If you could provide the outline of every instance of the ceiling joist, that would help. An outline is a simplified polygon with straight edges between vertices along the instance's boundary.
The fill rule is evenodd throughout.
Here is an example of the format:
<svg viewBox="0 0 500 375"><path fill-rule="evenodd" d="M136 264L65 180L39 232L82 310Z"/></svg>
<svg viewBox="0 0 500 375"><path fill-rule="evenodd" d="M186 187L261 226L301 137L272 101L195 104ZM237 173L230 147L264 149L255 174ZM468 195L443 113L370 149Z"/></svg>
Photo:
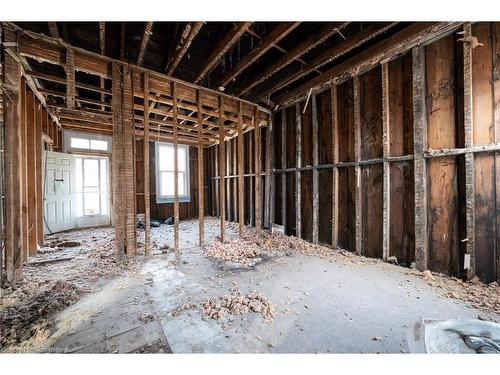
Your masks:
<svg viewBox="0 0 500 375"><path fill-rule="evenodd" d="M143 64L144 59L146 51L147 45L152 34L153 22L146 22L142 37L140 46L139 51L137 63L138 66L142 66Z"/></svg>
<svg viewBox="0 0 500 375"><path fill-rule="evenodd" d="M175 70L185 54L189 48L192 42L202 27L205 22L189 22L186 26L181 35L180 40L175 50L175 52L172 58L168 63L165 68L165 73L168 75L172 75Z"/></svg>

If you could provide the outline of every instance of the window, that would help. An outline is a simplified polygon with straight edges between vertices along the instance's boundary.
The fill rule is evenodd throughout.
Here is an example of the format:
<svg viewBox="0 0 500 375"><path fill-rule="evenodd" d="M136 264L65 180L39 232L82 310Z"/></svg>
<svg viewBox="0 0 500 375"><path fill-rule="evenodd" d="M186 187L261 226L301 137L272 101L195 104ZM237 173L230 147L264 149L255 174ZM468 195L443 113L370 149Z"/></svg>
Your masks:
<svg viewBox="0 0 500 375"><path fill-rule="evenodd" d="M64 139L65 151L74 151L76 152L85 150L101 152L105 152L107 153L111 152L111 137L103 135L93 134L86 134L77 132L69 131L64 131Z"/></svg>
<svg viewBox="0 0 500 375"><path fill-rule="evenodd" d="M108 202L109 198L108 189L108 158L104 157L82 156L75 156L76 170L76 185L75 189L77 217L100 215L109 215L109 207Z"/></svg>
<svg viewBox="0 0 500 375"><path fill-rule="evenodd" d="M172 143L155 142L156 168L156 199L157 203L166 203L173 202L174 198L174 147ZM178 145L178 191L179 201L186 202L190 201L189 174L189 146Z"/></svg>

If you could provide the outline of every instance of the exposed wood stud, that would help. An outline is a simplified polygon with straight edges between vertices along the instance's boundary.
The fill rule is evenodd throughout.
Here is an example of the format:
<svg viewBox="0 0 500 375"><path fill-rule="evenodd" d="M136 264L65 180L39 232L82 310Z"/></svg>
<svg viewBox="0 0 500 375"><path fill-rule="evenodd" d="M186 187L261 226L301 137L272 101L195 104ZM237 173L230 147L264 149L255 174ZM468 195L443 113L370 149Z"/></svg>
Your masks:
<svg viewBox="0 0 500 375"><path fill-rule="evenodd" d="M338 232L339 210L339 184L338 169L336 165L339 161L339 137L338 114L337 110L338 106L337 93L337 86L331 86L331 109L332 131L332 154L333 158L332 183L332 235L331 233L332 241L332 248L338 248Z"/></svg>
<svg viewBox="0 0 500 375"><path fill-rule="evenodd" d="M255 177L253 174L249 179L249 224L250 226L254 225L254 212L255 214L254 205L255 201L254 197L255 191L254 187L255 185ZM248 140L248 145L249 167L249 171L252 175L255 171L255 166L254 157L252 160L252 156L254 156L254 147L255 143L253 140L256 132L251 132L253 133L249 133Z"/></svg>
<svg viewBox="0 0 500 375"><path fill-rule="evenodd" d="M149 123L148 100L146 99L144 106L144 127L143 150L143 159L144 181L144 194L145 216L145 238L144 247L146 256L150 253L150 235L151 237L150 218L151 215L150 210L150 138ZM143 81L145 98L148 98L149 86L149 73L145 72L143 75Z"/></svg>
<svg viewBox="0 0 500 375"><path fill-rule="evenodd" d="M319 237L319 173L317 168L313 168L312 175L312 198L313 202L312 213L312 239L313 243L317 244ZM318 130L317 96L313 95L311 100L312 112L312 157L313 167L316 167L319 163L319 153Z"/></svg>
<svg viewBox="0 0 500 375"><path fill-rule="evenodd" d="M358 255L362 255L363 251L362 204L361 168L359 164L361 157L361 113L360 83L359 76L355 76L353 79L354 120L354 157L356 162L355 169L355 187L354 198L355 220L355 251Z"/></svg>
<svg viewBox="0 0 500 375"><path fill-rule="evenodd" d="M225 35L225 36L214 49L210 56L208 58L205 64L200 71L194 81L197 85L210 71L231 48L241 37L250 26L253 22L237 22L233 27L229 33Z"/></svg>
<svg viewBox="0 0 500 375"><path fill-rule="evenodd" d="M20 118L19 124L21 135L20 141L21 149L21 158L20 162L21 168L21 209L20 213L21 219L21 235L22 257L23 264L28 259L29 253L29 240L28 231L29 227L28 208L28 199L27 181L28 177L27 160L27 149L26 145L27 141L27 127L26 98L27 94L26 89L26 81L24 77L21 77L21 82L19 96Z"/></svg>
<svg viewBox="0 0 500 375"><path fill-rule="evenodd" d="M176 252L179 250L179 209L178 174L178 135L177 102L177 85L175 81L172 84L173 112L173 136L174 158L174 202L173 206L174 216L174 248Z"/></svg>
<svg viewBox="0 0 500 375"><path fill-rule="evenodd" d="M427 142L427 116L425 92L425 51L423 46L413 47L412 54L413 92L414 142L414 177L415 207L414 211L415 217L415 260L417 269L423 271L428 268L428 239L427 216L427 182L426 161L424 157L424 153Z"/></svg>
<svg viewBox="0 0 500 375"><path fill-rule="evenodd" d="M296 165L297 169L295 173L296 180L295 199L296 219L295 217L296 237L298 238L302 238L302 229L301 222L302 224L301 205L301 175L298 169L302 167L302 122L301 107L300 102L297 102L295 106L296 126Z"/></svg>
<svg viewBox="0 0 500 375"><path fill-rule="evenodd" d="M189 22L186 26L182 33L179 43L176 48L174 55L165 68L165 74L172 75L185 54L189 48L192 42L202 27L205 22Z"/></svg>
<svg viewBox="0 0 500 375"><path fill-rule="evenodd" d="M122 22L121 25L120 44L120 60L125 62L126 58L126 22Z"/></svg>
<svg viewBox="0 0 500 375"><path fill-rule="evenodd" d="M21 210L21 131L20 120L22 107L19 102L19 96L21 89L21 82L20 63L9 53L5 52L3 68L3 117L5 138L4 145L5 185L5 260L7 281L14 282L22 278L21 215L18 214ZM4 45L9 44L17 46L17 34L9 29L4 29ZM5 47L6 51L16 54L15 47Z"/></svg>
<svg viewBox="0 0 500 375"><path fill-rule="evenodd" d="M266 149L265 172L265 219L265 228L272 229L273 215L272 209L273 201L271 195L273 174L271 172L273 156L272 143L273 136L272 135L273 125L271 117L267 122L266 133Z"/></svg>
<svg viewBox="0 0 500 375"><path fill-rule="evenodd" d="M257 115L258 109L257 107L254 107L254 115L253 119L254 123L254 141L255 145L254 149L255 163L255 221L255 226L259 231L262 227L261 206L261 174L260 176L261 168L261 147L260 126Z"/></svg>
<svg viewBox="0 0 500 375"><path fill-rule="evenodd" d="M66 62L65 66L66 78L66 94L67 108L74 109L75 107L75 59L74 51L69 47L66 51Z"/></svg>
<svg viewBox="0 0 500 375"><path fill-rule="evenodd" d="M220 239L223 244L225 241L225 163L225 156L224 127L224 121L220 115L219 120L219 187L219 204L220 226ZM221 96L219 96L219 112L221 115L224 111L224 98Z"/></svg>
<svg viewBox="0 0 500 375"><path fill-rule="evenodd" d="M204 168L203 141L202 142L203 128L202 99L202 95L201 90L197 89L197 107L198 109L197 114L198 136L198 195L199 199L198 206L199 232L199 245L201 248L204 244L204 220L205 200L204 183L205 179Z"/></svg>
<svg viewBox="0 0 500 375"><path fill-rule="evenodd" d="M244 233L245 218L244 201L244 191L245 193L244 184L244 152L243 125L242 110L242 106L241 101L238 106L238 210L239 232L240 238L242 238Z"/></svg>
<svg viewBox="0 0 500 375"><path fill-rule="evenodd" d="M464 262L465 267L467 267L467 278L470 279L475 276L475 193L474 178L475 174L474 169L474 154L468 151L465 155L465 189L466 231L466 254L469 258L468 262ZM463 38L465 41L463 44L463 63L464 111L464 144L465 148L473 148L473 107L472 86L473 82L472 71L472 59L473 51L471 27L471 23L465 23L463 29L464 33Z"/></svg>
<svg viewBox="0 0 500 375"><path fill-rule="evenodd" d="M281 168L284 169L286 168L287 152L287 131L286 110L282 108L281 113ZM287 208L286 199L287 193L286 174L282 172L281 177L282 190L281 193L281 210L282 224L285 229L286 234L286 222Z"/></svg>
<svg viewBox="0 0 500 375"><path fill-rule="evenodd" d="M390 202L390 164L386 160L383 164L383 219L382 248L383 258L386 262L390 255L390 213L391 209ZM382 71L382 117L383 127L382 131L383 151L383 158L388 158L390 155L390 146L391 142L390 137L390 128L389 83L389 74L388 63L384 63L381 65Z"/></svg>
<svg viewBox="0 0 500 375"><path fill-rule="evenodd" d="M150 38L152 34L153 22L146 22L139 50L137 64L138 66L142 66L146 52L147 46Z"/></svg>

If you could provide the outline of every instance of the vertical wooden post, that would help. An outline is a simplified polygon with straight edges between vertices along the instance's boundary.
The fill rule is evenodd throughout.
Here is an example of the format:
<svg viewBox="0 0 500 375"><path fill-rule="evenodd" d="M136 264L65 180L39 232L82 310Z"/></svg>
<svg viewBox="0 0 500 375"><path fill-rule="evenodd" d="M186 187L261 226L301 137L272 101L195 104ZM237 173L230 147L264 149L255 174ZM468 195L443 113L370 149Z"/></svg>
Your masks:
<svg viewBox="0 0 500 375"><path fill-rule="evenodd" d="M66 91L67 109L75 109L75 94L76 90L75 85L75 60L74 51L70 48L66 48L66 61L65 65L66 79Z"/></svg>
<svg viewBox="0 0 500 375"><path fill-rule="evenodd" d="M332 183L332 248L338 248L338 240L339 200L338 171L337 164L339 161L339 150L338 127L338 114L337 110L338 106L337 93L337 85L331 85L331 108L332 130L332 154L333 158Z"/></svg>
<svg viewBox="0 0 500 375"><path fill-rule="evenodd" d="M296 179L295 204L296 208L296 238L302 238L301 225L301 176L299 168L303 167L302 166L302 151L301 153L302 145L302 121L300 104L301 103L297 102L295 107L296 111L296 169L295 173Z"/></svg>
<svg viewBox="0 0 500 375"><path fill-rule="evenodd" d="M414 180L415 202L415 259L417 269L423 271L427 269L428 265L428 243L427 220L427 182L426 161L424 157L424 153L427 142L427 127L425 77L425 49L421 46L413 47L412 54L413 92L414 142Z"/></svg>
<svg viewBox="0 0 500 375"><path fill-rule="evenodd" d="M218 119L219 131L219 204L220 226L220 236L221 242L225 242L225 155L225 136L224 121L223 117L224 113L224 106L223 97L219 95L219 115Z"/></svg>
<svg viewBox="0 0 500 375"><path fill-rule="evenodd" d="M27 160L28 193L28 241L29 255L35 255L37 251L37 240L38 236L37 215L37 197L36 186L37 178L43 178L37 174L36 167L36 162L39 157L36 153L36 144L37 140L36 135L35 110L36 102L33 94L29 93L26 99L27 146L27 152L29 156Z"/></svg>
<svg viewBox="0 0 500 375"><path fill-rule="evenodd" d="M123 130L122 137L124 169L123 168L125 195L124 200L126 209L125 216L126 255L130 257L136 255L136 222L135 207L136 203L135 190L135 151L134 124L134 118L132 80L132 72L130 66L124 66L122 80L122 110Z"/></svg>
<svg viewBox="0 0 500 375"><path fill-rule="evenodd" d="M231 190L231 178L227 178L225 179L226 191L227 197L225 197L227 204L227 219L229 222L232 221L232 213ZM230 176L232 171L231 168L232 143L232 142L233 141L229 140L228 140L225 146L226 148L226 176Z"/></svg>
<svg viewBox="0 0 500 375"><path fill-rule="evenodd" d="M232 191L232 195L233 203L232 204L234 213L233 214L233 219L235 223L238 222L239 208L237 196L238 190L238 185L237 187L238 182L237 178L232 178L232 184L233 188ZM232 174L237 176L238 172L238 140L234 138L233 144L232 151Z"/></svg>
<svg viewBox="0 0 500 375"><path fill-rule="evenodd" d="M281 112L282 116L281 135L281 166L282 170L286 169L287 163L287 131L286 110L282 108ZM281 210L282 224L284 228L284 232L287 233L286 226L286 215L287 211L286 206L287 201L286 198L287 193L286 172L282 172L281 175L281 182L282 186L281 197Z"/></svg>
<svg viewBox="0 0 500 375"><path fill-rule="evenodd" d="M203 246L204 242L204 205L205 201L204 188L204 168L203 145L202 141L203 129L203 124L202 101L202 94L200 88L197 91L197 108L198 142L198 189L199 195L198 209L199 227L199 247Z"/></svg>
<svg viewBox="0 0 500 375"><path fill-rule="evenodd" d="M174 248L176 252L179 250L179 207L178 184L178 131L177 108L177 84L174 80L172 83L172 94L173 104L172 108L173 134L174 161L174 201L173 205L174 217Z"/></svg>
<svg viewBox="0 0 500 375"><path fill-rule="evenodd" d="M312 214L312 237L313 243L317 244L319 237L319 173L317 167L319 164L319 153L318 130L317 98L316 94L313 94L311 102L312 110L312 159L313 163L312 180L313 201Z"/></svg>
<svg viewBox="0 0 500 375"><path fill-rule="evenodd" d="M150 251L150 236L151 232L150 223L150 147L149 140L150 140L149 125L149 73L145 71L143 76L144 92L144 127L143 150L144 185L144 194L145 216L145 254L148 255Z"/></svg>
<svg viewBox="0 0 500 375"><path fill-rule="evenodd" d="M122 259L125 253L125 227L124 174L123 132L122 95L122 67L118 64L112 64L112 92L113 128L112 166L113 180L113 213L114 219L116 255L118 260Z"/></svg>
<svg viewBox="0 0 500 375"><path fill-rule="evenodd" d="M15 32L4 28L4 51L3 78L4 132L5 136L4 151L5 179L5 258L7 281L14 282L22 278L22 255L21 226L21 173L21 128L20 123L22 106L20 102L21 76L19 62L15 57L17 42L17 36Z"/></svg>
<svg viewBox="0 0 500 375"><path fill-rule="evenodd" d="M467 278L470 279L475 276L475 206L474 167L474 155L471 151L465 154L465 189L466 201L465 205L466 213L466 252L464 262L464 268L467 269ZM463 44L464 98L464 144L465 148L469 148L473 146L473 123L472 72L472 57L473 51L472 42L464 42ZM464 32L463 39L468 40L472 39L470 22L464 25Z"/></svg>
<svg viewBox="0 0 500 375"><path fill-rule="evenodd" d="M44 202L43 201L43 195L44 187L42 167L43 154L42 147L42 125L43 117L46 113L45 108L43 111L40 105L35 107L36 114L35 125L35 135L36 171L36 190L37 208L36 212L37 234L37 242L39 246L43 246L44 238L43 209Z"/></svg>
<svg viewBox="0 0 500 375"><path fill-rule="evenodd" d="M259 231L262 227L261 208L261 180L260 176L261 168L261 159L260 136L260 128L258 116L258 107L254 107L253 115L254 135L254 139L255 147L254 149L255 165L255 226Z"/></svg>
<svg viewBox="0 0 500 375"><path fill-rule="evenodd" d="M390 176L390 165L387 159L390 155L390 123L389 90L389 78L388 63L382 63L382 100L383 134L383 159L384 157L383 167L383 242L382 246L383 258L386 261L390 255Z"/></svg>
<svg viewBox="0 0 500 375"><path fill-rule="evenodd" d="M361 170L361 166L358 164L355 165L355 189L354 196L355 218L355 253L362 256L363 250L362 221L362 203ZM360 84L359 77L357 76L353 78L354 114L354 156L357 164L361 159L361 124L360 101Z"/></svg>
<svg viewBox="0 0 500 375"><path fill-rule="evenodd" d="M27 144L27 118L26 114L27 108L27 103L26 82L24 77L21 77L21 83L19 96L20 116L20 121L19 123L21 134L20 144L21 148L21 210L20 212L22 225L21 230L22 262L24 262L28 259L29 253L29 238L28 231L29 233L28 202L28 171L27 167L28 163Z"/></svg>
<svg viewBox="0 0 500 375"><path fill-rule="evenodd" d="M216 180L214 183L215 191L215 195L214 208L213 212L214 216L218 216L220 211L219 201L219 187L220 183ZM214 158L215 162L215 176L220 178L219 173L219 145L215 145Z"/></svg>
<svg viewBox="0 0 500 375"><path fill-rule="evenodd" d="M242 103L238 101L238 208L239 230L239 234L242 239L243 236L245 215L244 214L244 157L243 130Z"/></svg>
<svg viewBox="0 0 500 375"><path fill-rule="evenodd" d="M251 133L248 133L248 153L247 153L249 161L249 172L251 175L249 178L249 224L250 226L254 225L254 214L255 212L254 207L255 199L254 201L255 193L254 187L255 185L255 177L254 173L255 167L254 158L251 157L254 156L254 148L255 142L253 141L255 134L255 132Z"/></svg>
<svg viewBox="0 0 500 375"><path fill-rule="evenodd" d="M266 150L265 171L266 175L265 188L265 228L272 229L273 213L272 206L273 200L271 199L272 177L273 174L271 170L272 168L273 153L272 146L272 131L273 125L271 117L267 122L266 133Z"/></svg>

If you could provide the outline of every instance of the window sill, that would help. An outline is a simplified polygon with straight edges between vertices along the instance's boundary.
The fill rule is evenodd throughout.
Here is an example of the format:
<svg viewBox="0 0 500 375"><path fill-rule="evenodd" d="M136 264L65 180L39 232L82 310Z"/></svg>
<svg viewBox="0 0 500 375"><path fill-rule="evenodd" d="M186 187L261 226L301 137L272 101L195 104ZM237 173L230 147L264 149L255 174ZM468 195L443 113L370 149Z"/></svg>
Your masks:
<svg viewBox="0 0 500 375"><path fill-rule="evenodd" d="M174 203L174 199L175 198L171 197L159 196L161 197L157 197L156 202L157 203L159 204L164 203ZM182 203L190 202L190 196L179 196L179 202Z"/></svg>

